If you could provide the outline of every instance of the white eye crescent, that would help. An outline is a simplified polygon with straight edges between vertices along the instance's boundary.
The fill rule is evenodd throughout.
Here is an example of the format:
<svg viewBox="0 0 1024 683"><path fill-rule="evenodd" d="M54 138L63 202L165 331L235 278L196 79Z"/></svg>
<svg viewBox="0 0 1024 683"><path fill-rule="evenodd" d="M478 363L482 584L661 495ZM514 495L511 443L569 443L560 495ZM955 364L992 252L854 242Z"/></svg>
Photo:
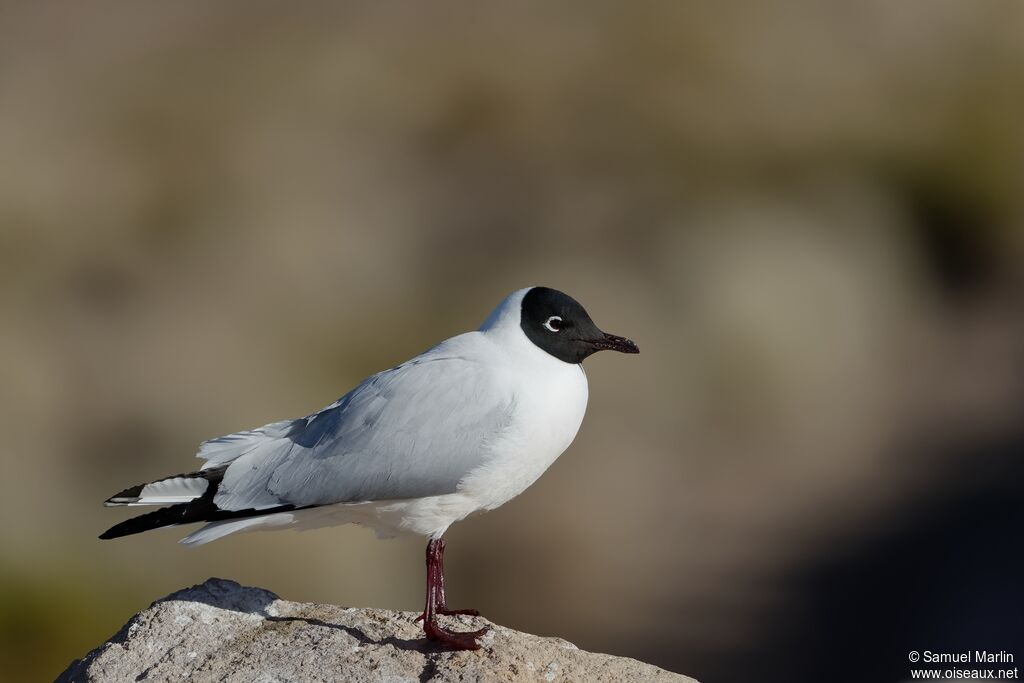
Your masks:
<svg viewBox="0 0 1024 683"><path fill-rule="evenodd" d="M562 328L562 318L558 316L550 316L542 325L548 330L552 332L559 332Z"/></svg>

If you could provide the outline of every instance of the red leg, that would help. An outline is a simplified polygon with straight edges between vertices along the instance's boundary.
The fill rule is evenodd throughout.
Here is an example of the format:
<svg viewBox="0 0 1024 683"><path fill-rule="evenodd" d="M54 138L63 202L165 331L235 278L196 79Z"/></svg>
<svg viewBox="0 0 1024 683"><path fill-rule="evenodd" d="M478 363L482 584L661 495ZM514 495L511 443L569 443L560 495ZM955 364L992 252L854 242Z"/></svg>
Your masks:
<svg viewBox="0 0 1024 683"><path fill-rule="evenodd" d="M439 599L436 609L436 614L443 615L460 615L479 616L479 611L475 609L450 609L447 607L445 587L444 570L444 555L446 544L443 539L438 539L433 549L437 556L437 562L439 566ZM428 572L431 559L430 554L432 551L432 542L428 543L427 554ZM414 621L418 622L425 618L425 612Z"/></svg>
<svg viewBox="0 0 1024 683"><path fill-rule="evenodd" d="M437 616L441 614L468 614L477 615L476 610L447 610L444 586L444 565L443 560L445 545L443 539L431 539L428 543L426 553L427 579L425 611L420 618L424 620L424 631L429 640L435 641L456 649L468 649L475 650L481 648L477 640L490 629L486 628L471 632L455 632L442 628L437 621Z"/></svg>

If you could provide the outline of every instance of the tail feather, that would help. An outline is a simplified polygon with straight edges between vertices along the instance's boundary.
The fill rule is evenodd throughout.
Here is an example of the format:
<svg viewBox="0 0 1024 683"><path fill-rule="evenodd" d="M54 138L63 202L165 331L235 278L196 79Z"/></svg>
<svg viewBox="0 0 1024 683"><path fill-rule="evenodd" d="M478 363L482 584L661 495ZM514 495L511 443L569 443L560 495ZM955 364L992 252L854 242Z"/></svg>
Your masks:
<svg viewBox="0 0 1024 683"><path fill-rule="evenodd" d="M202 522L209 522L267 515L296 509L294 505L288 504L259 509L227 510L218 508L213 500L227 465L197 472L165 478L149 484L138 485L125 490L107 500L105 504L120 506L173 504L127 520L115 525L100 535L100 539L112 539L168 526Z"/></svg>

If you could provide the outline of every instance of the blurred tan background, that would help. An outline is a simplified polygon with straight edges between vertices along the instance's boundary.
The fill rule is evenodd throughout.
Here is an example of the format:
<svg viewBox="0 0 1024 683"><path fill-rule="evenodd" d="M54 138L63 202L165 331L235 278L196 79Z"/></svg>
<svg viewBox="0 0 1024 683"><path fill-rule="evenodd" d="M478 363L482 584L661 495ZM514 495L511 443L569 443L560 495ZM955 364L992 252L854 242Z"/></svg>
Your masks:
<svg viewBox="0 0 1024 683"><path fill-rule="evenodd" d="M896 680L907 650L927 647L905 621L917 603L892 602L911 593L940 612L927 623L964 626L961 601L986 625L1021 624L1020 553L985 542L1001 558L983 584L1008 587L988 604L960 596L980 557L949 574L933 574L963 555L946 535L962 504L979 515L965 538L1020 520L1019 502L1024 372L1024 5L1016 2L706 3L302 3L7 2L0 9L0 423L3 429L0 541L0 667L15 680L48 680L158 596L215 575L265 587L291 599L418 611L424 587L421 543L378 540L361 528L237 536L191 551L175 544L183 528L101 543L96 534L128 515L100 503L126 485L199 466L192 456L202 439L312 412L373 373L479 323L505 293L535 283L559 288L581 300L602 328L637 339L642 355L590 359L591 406L577 442L533 488L501 510L456 526L448 535L451 600L511 627L568 638L582 647L637 657L711 681L746 681L753 665L769 680L822 680L829 656L806 651L829 633L851 641L902 623L830 680ZM928 553L890 561L876 538L923 535ZM998 631L953 634L970 647L998 649Z"/></svg>

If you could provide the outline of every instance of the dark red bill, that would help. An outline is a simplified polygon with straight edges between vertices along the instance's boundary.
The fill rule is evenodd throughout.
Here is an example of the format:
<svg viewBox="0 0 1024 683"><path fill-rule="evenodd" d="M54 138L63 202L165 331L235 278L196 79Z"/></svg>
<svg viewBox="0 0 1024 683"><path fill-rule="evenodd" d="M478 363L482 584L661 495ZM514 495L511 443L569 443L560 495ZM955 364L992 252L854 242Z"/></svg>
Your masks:
<svg viewBox="0 0 1024 683"><path fill-rule="evenodd" d="M639 349L635 342L627 338L605 333L604 332L602 337L595 339L582 340L599 350L611 350L626 353L635 354L639 353Z"/></svg>

